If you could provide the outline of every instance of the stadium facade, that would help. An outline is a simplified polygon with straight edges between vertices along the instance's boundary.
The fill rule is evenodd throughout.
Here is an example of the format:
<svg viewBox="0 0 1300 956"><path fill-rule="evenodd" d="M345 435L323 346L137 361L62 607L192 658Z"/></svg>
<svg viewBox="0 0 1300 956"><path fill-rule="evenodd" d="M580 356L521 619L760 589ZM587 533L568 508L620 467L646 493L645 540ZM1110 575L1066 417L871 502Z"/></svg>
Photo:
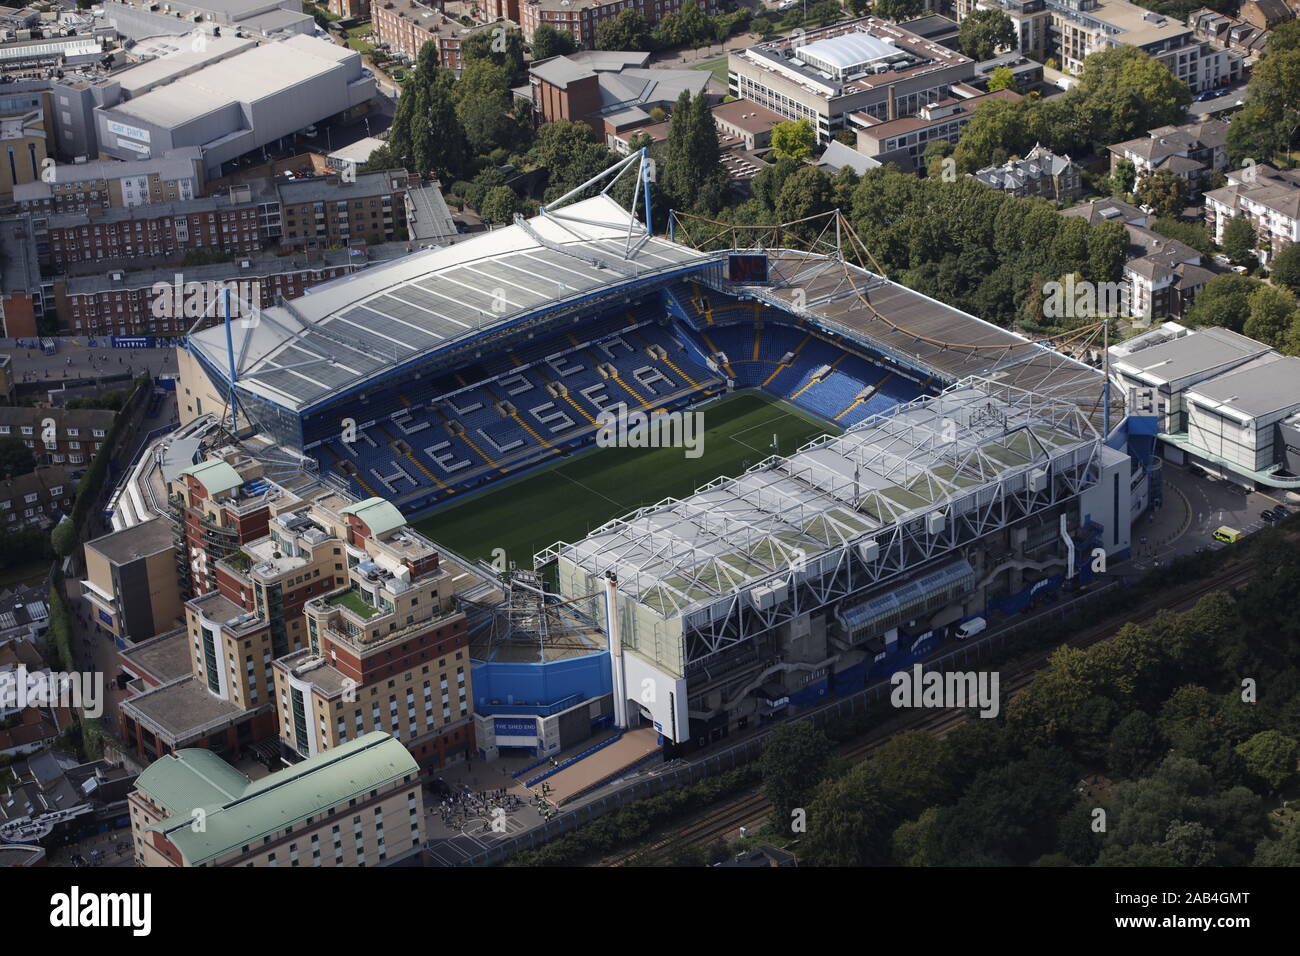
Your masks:
<svg viewBox="0 0 1300 956"><path fill-rule="evenodd" d="M1099 369L944 305L829 253L773 249L700 249L649 233L633 214L604 193L447 247L420 252L315 288L300 299L191 335L181 362L182 415L238 412L240 426L260 431L341 489L390 499L411 514L595 443L598 415L615 409L666 410L700 406L736 389L760 389L819 417L838 433L605 524L581 540L557 542L534 556L534 567L559 590L547 600L578 617L560 630L581 636L568 652L476 654L475 686L494 690L476 705L479 738L543 753L562 741L557 715L575 712L628 729L652 725L669 753L695 747L864 686L869 679L927 655L975 615L1015 613L1061 589L1086 585L1098 570L1129 555L1131 522L1159 495L1154 419L1120 418ZM484 636L481 647L498 649L510 642Z"/></svg>

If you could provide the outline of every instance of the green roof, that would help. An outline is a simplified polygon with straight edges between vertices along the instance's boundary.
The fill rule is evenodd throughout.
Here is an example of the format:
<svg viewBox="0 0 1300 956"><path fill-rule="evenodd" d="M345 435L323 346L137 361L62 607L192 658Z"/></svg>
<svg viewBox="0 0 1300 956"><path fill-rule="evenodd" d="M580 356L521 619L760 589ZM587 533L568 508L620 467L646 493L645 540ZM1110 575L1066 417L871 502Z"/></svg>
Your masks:
<svg viewBox="0 0 1300 956"><path fill-rule="evenodd" d="M203 485L210 497L233 489L243 484L243 480L235 469L222 459L209 459L201 463L182 470L179 474L192 476Z"/></svg>
<svg viewBox="0 0 1300 956"><path fill-rule="evenodd" d="M196 749L182 750L153 762L137 779L136 788L163 807L169 816L147 829L162 832L175 845L188 865L198 866L287 828L411 774L419 774L415 760L400 742L384 732L373 732L254 781L212 753ZM204 828L196 833L194 809L204 810Z"/></svg>
<svg viewBox="0 0 1300 956"><path fill-rule="evenodd" d="M406 521L397 507L387 500L379 497L372 497L343 509L341 513L354 515L364 522L373 536L378 536L406 525Z"/></svg>

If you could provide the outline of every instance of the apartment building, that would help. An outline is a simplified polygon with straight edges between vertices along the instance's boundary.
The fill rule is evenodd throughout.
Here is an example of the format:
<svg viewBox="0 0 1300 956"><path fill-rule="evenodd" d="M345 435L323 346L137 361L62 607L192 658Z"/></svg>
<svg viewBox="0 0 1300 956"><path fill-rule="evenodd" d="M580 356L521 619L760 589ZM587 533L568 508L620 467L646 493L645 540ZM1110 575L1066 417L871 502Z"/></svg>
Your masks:
<svg viewBox="0 0 1300 956"><path fill-rule="evenodd" d="M60 270L77 263L151 256L182 256L187 252L214 252L233 255L257 253L274 238L266 233L267 216L278 212L278 202L273 194L255 200L245 191L231 196L211 196L180 202L113 208L88 207L84 212L55 213L33 219L38 257L50 270Z"/></svg>
<svg viewBox="0 0 1300 956"><path fill-rule="evenodd" d="M728 61L730 94L770 109L786 120L809 119L822 143L829 142L838 131L850 128L850 114L860 114L887 121L918 113L924 107L950 98L955 87L975 77L975 62L961 54L877 18L867 17L729 53Z"/></svg>
<svg viewBox="0 0 1300 956"><path fill-rule="evenodd" d="M19 438L32 452L37 464L65 465L83 465L91 461L103 445L117 413L111 410L94 409L42 408L24 406L0 406L0 438L11 437Z"/></svg>
<svg viewBox="0 0 1300 956"><path fill-rule="evenodd" d="M404 200L408 184L408 175L399 169L359 175L352 183L333 177L282 183L277 188L280 206L282 246L313 248L379 243L406 238L406 209Z"/></svg>
<svg viewBox="0 0 1300 956"><path fill-rule="evenodd" d="M188 332L196 323L211 324L219 320L218 300L223 289L230 289L241 311L267 308L282 300L297 298L313 286L350 273L370 263L390 261L410 251L406 243L394 242L367 246L361 256L356 249L309 250L290 255L250 257L229 262L186 267L183 272L170 268L60 277L53 280L53 302L60 329L66 334L137 336L144 335L176 335Z"/></svg>
<svg viewBox="0 0 1300 956"><path fill-rule="evenodd" d="M160 517L86 542L84 549L86 570L82 590L93 610L94 622L112 635L120 647L149 640L176 627L184 612L178 588L172 526L167 519Z"/></svg>
<svg viewBox="0 0 1300 956"><path fill-rule="evenodd" d="M1193 29L1195 37L1244 54L1252 61L1263 55L1272 31L1254 26L1241 20L1208 8L1201 8L1189 14L1188 23Z"/></svg>
<svg viewBox="0 0 1300 956"><path fill-rule="evenodd" d="M1167 126L1150 130L1147 136L1110 146L1112 175L1122 159L1132 163L1140 180L1161 170L1166 170L1186 180L1191 195L1198 195L1204 182L1214 172L1227 166L1226 139L1228 124L1216 118L1180 126Z"/></svg>
<svg viewBox="0 0 1300 956"><path fill-rule="evenodd" d="M1227 186L1204 193L1206 225L1215 241L1222 244L1226 223L1235 216L1245 216L1255 229L1260 248L1261 258L1265 262L1287 245L1300 239L1300 170L1278 170L1263 163L1227 172Z"/></svg>
<svg viewBox="0 0 1300 956"><path fill-rule="evenodd" d="M444 12L441 4L431 5L420 3L415 0L376 0L371 5L371 19L374 32L379 42L387 44L391 52L403 54L415 60L425 43L434 43L437 49L439 64L453 70L458 77L462 67L461 46L470 35L490 29L494 24L490 22L472 22L468 24Z"/></svg>
<svg viewBox="0 0 1300 956"><path fill-rule="evenodd" d="M346 575L339 541L333 531L297 526L293 514L310 502L263 477L263 463L229 447L182 471L171 480L175 586L184 603L184 627L148 647L129 647L120 654L124 671L138 676L131 696L118 708L121 737L144 758L153 759L194 745L238 756L275 737L277 726L271 667L274 660L306 645L302 608L309 598L335 589ZM337 508L351 500L315 485L309 493L337 497Z"/></svg>
<svg viewBox="0 0 1300 956"><path fill-rule="evenodd" d="M315 597L305 606L310 646L274 662L282 748L288 759L295 760L328 751L369 732L388 732L403 743L422 767L438 767L473 753L471 666L465 616L452 602L456 582L431 543L408 527L398 508L383 499L374 498L342 508L338 514L347 521L345 546L348 575L342 586L327 595Z"/></svg>
<svg viewBox="0 0 1300 956"><path fill-rule="evenodd" d="M581 47L594 50L599 25L614 20L625 9L637 10L652 28L666 15L680 13L684 0L596 0L590 3L579 4L561 0L489 0L489 11L495 6L502 16L508 16L508 6L517 5L517 14L509 18L519 23L527 41L531 42L535 29L544 23L555 29L570 32ZM708 14L716 12L716 0L698 0L697 5Z"/></svg>
<svg viewBox="0 0 1300 956"><path fill-rule="evenodd" d="M852 127L856 132L858 152L877 161L894 163L905 171L912 171L920 165L926 148L931 142L946 141L955 145L964 129L970 122L977 108L985 102L996 99L1019 100L1021 95L1010 90L1000 90L964 98L949 98L922 107L915 115L889 120L881 120L866 113L852 114L849 118Z"/></svg>
<svg viewBox="0 0 1300 956"><path fill-rule="evenodd" d="M418 766L401 744L386 734L375 732L254 781L211 752L191 748L159 759L140 774L128 799L133 842L138 866L183 867L206 866L357 867L390 865L421 854L425 838L423 798ZM195 827L196 814L206 825Z"/></svg>
<svg viewBox="0 0 1300 956"><path fill-rule="evenodd" d="M46 166L40 179L14 187L14 201L22 211L37 213L84 213L89 209L129 208L149 204L185 202L203 195L205 181L201 150L196 146L170 152L159 158L128 161L103 160L84 163Z"/></svg>
<svg viewBox="0 0 1300 956"><path fill-rule="evenodd" d="M1235 50L1221 49L1197 38L1193 27L1123 0L956 0L956 11L959 22L977 9L1000 9L1014 24L1019 52L1056 58L1065 72L1079 74L1085 58L1092 53L1124 45L1139 48L1161 62L1196 92L1242 80L1245 58Z"/></svg>
<svg viewBox="0 0 1300 956"><path fill-rule="evenodd" d="M0 480L0 519L8 529L29 526L51 528L70 513L76 496L77 482L73 470L57 465L38 466L33 472Z"/></svg>
<svg viewBox="0 0 1300 956"><path fill-rule="evenodd" d="M1182 316L1204 286L1216 274L1203 266L1201 252L1180 242L1161 236L1150 229L1154 216L1122 200L1107 198L1081 204L1061 211L1061 215L1081 217L1092 226L1114 221L1124 225L1128 233L1120 307L1124 315L1136 318Z"/></svg>

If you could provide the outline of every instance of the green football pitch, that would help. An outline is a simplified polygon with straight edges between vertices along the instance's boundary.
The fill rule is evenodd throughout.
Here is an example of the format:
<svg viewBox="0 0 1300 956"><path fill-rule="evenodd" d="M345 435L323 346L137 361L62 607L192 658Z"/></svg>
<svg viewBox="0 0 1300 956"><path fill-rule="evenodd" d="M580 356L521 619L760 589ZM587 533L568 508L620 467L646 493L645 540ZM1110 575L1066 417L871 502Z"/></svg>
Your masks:
<svg viewBox="0 0 1300 956"><path fill-rule="evenodd" d="M559 540L573 542L609 520L669 497L683 497L719 475L734 476L772 454L773 435L777 436L779 453L788 454L815 437L840 430L814 417L756 392L748 391L725 397L702 407L704 432L701 457L687 459L682 448L590 448L441 506L415 521L415 527L435 542L464 557L491 560L495 549L504 549L507 561L531 568L534 554Z"/></svg>

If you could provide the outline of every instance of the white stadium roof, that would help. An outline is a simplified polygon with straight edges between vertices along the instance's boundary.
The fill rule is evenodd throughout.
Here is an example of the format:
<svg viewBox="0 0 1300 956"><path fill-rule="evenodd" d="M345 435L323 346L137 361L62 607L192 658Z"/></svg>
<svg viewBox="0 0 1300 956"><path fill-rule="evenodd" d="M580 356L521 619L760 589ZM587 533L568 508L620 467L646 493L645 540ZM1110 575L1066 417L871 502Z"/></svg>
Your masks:
<svg viewBox="0 0 1300 956"><path fill-rule="evenodd" d="M535 557L538 564L562 557L595 578L613 570L621 592L664 618L682 615L724 599L740 589L788 573L793 564L802 564L815 576L821 557L933 511L965 511L974 500L987 507L990 486L1019 476L1100 444L1100 437L1078 406L977 379L963 380L937 396L921 398L868 419L839 436L815 440L788 458L772 457L734 478L719 478L684 499L669 499L608 523L577 543L558 543Z"/></svg>
<svg viewBox="0 0 1300 956"><path fill-rule="evenodd" d="M260 312L255 320L231 322L239 388L298 412L336 396L339 392L469 338L489 328L629 283L711 261L715 256L645 234L644 226L609 196L603 195L447 246L416 253L315 287L307 295ZM219 324L190 336L190 346L214 371L224 375L229 366L225 327Z"/></svg>

